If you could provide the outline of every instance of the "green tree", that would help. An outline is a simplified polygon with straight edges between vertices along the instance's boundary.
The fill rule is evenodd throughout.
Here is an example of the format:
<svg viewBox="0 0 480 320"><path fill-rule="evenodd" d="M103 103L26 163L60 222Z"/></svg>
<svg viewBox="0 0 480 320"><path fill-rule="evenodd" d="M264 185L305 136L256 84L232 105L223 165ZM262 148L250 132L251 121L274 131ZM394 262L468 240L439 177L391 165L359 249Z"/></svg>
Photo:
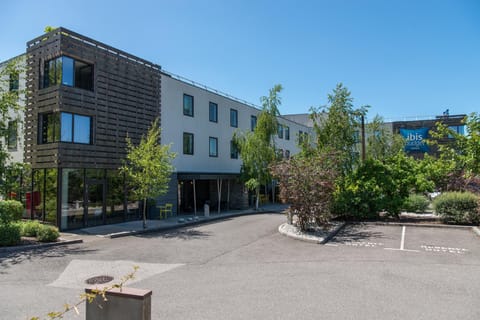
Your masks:
<svg viewBox="0 0 480 320"><path fill-rule="evenodd" d="M359 141L358 136L360 122L359 120L360 116L365 115L368 107L362 107L354 110L353 102L350 91L340 82L333 91L333 93L328 95L328 106L317 108L311 108L311 118L314 124L315 141L315 147L318 151L327 152L334 152L338 153L343 176L352 171L354 167L358 164L359 156L356 147Z"/></svg>
<svg viewBox="0 0 480 320"><path fill-rule="evenodd" d="M152 124L146 136L142 136L139 145L135 146L128 136L126 140L127 144L127 155L124 164L119 170L125 173L132 192L136 199L143 199L143 227L146 228L146 213L147 199L157 197L165 194L168 190L168 185L173 168L171 162L177 154L170 152L170 145L160 145L160 132L159 121L157 118Z"/></svg>
<svg viewBox="0 0 480 320"><path fill-rule="evenodd" d="M10 134L8 126L10 121L18 120L19 116L19 112L22 108L23 90L19 88L19 77L23 70L21 57L11 60L0 67L0 183L5 184L10 178L5 175L10 171L7 161L11 158L2 142L7 142ZM20 125L18 122L16 126Z"/></svg>
<svg viewBox="0 0 480 320"><path fill-rule="evenodd" d="M260 189L261 185L266 185L272 179L268 168L270 164L272 164L276 156L274 148L254 132L249 132L241 136L236 136L235 142L239 147L239 151L242 161L242 170L241 175L248 190L256 192L256 209L258 210L259 205Z"/></svg>
<svg viewBox="0 0 480 320"><path fill-rule="evenodd" d="M448 125L438 122L435 129L431 131L431 139L428 140L430 144L437 145L439 153L438 160L434 162L433 171L442 171L446 179L438 181L442 190L460 191L468 189L473 181L476 185L480 179L480 115L477 113L472 113L463 120L466 128L466 135L460 134L448 127Z"/></svg>
<svg viewBox="0 0 480 320"><path fill-rule="evenodd" d="M393 156L403 151L405 144L404 139L398 134L392 133L386 126L381 116L376 115L371 122L366 125L366 157L379 160L383 160Z"/></svg>
<svg viewBox="0 0 480 320"><path fill-rule="evenodd" d="M257 124L253 132L249 132L243 133L239 132L235 133L233 139L238 148L240 156L242 160L242 170L241 175L248 190L256 192L256 208L258 211L259 203L260 187L269 183L272 179L270 174L269 167L276 159L274 136L277 132L278 126L277 116L281 115L278 108L281 103L281 99L279 95L283 88L279 83L269 90L269 96L264 96L260 98L262 105L262 110L258 116Z"/></svg>

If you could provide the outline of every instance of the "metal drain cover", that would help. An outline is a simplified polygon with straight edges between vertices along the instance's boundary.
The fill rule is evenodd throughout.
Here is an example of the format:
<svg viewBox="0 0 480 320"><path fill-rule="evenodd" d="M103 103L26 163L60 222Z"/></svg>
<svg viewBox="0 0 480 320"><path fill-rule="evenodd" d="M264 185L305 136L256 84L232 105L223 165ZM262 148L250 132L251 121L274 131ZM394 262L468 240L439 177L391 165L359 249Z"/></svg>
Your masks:
<svg viewBox="0 0 480 320"><path fill-rule="evenodd" d="M113 280L114 279L112 276L104 275L98 275L100 276L95 276L85 280L85 283L92 285L95 284L104 284L109 282Z"/></svg>

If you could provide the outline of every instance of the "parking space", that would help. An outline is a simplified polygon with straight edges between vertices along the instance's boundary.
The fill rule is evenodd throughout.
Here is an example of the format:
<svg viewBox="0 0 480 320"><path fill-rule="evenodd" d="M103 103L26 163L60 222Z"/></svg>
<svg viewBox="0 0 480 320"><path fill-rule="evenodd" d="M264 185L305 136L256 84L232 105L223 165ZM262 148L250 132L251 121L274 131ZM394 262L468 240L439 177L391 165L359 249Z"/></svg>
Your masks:
<svg viewBox="0 0 480 320"><path fill-rule="evenodd" d="M349 224L338 234L325 245L330 246L342 246L355 248L376 249L395 251L414 252L433 254L463 255L475 252L480 254L480 237L473 233L470 228L448 228L428 227L405 225L387 225L365 224Z"/></svg>

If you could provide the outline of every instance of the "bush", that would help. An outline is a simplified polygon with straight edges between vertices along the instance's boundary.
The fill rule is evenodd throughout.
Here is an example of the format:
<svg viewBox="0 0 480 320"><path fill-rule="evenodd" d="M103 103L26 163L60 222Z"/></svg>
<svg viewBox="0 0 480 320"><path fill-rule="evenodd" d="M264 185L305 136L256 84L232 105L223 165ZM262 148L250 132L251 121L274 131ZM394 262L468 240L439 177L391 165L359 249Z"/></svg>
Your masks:
<svg viewBox="0 0 480 320"><path fill-rule="evenodd" d="M56 227L48 225L40 225L40 228L38 229L37 236L37 240L41 242L53 242L57 240L60 235L58 229Z"/></svg>
<svg viewBox="0 0 480 320"><path fill-rule="evenodd" d="M31 237L36 237L39 229L41 226L40 222L36 220L32 220L34 221L30 221L22 222L21 227L21 234L22 236Z"/></svg>
<svg viewBox="0 0 480 320"><path fill-rule="evenodd" d="M337 160L334 154L326 154L308 158L294 158L282 161L271 168L273 175L278 179L280 187L280 198L291 205L289 211L297 216L297 226L303 231L309 229L311 225L315 225L319 226L327 224L331 218L331 204L335 187L334 181L338 175L338 171L336 165Z"/></svg>
<svg viewBox="0 0 480 320"><path fill-rule="evenodd" d="M407 198L403 204L403 210L407 211L408 212L425 212L429 205L429 201L424 195L418 194L412 194Z"/></svg>
<svg viewBox="0 0 480 320"><path fill-rule="evenodd" d="M8 223L4 224L0 224L0 246L10 246L15 245L19 243L21 239L21 227L19 224L15 223Z"/></svg>
<svg viewBox="0 0 480 320"><path fill-rule="evenodd" d="M479 200L475 194L468 192L447 192L436 197L433 203L434 209L442 218L446 223L461 224L476 224L480 223L480 214L478 206Z"/></svg>
<svg viewBox="0 0 480 320"><path fill-rule="evenodd" d="M338 214L348 218L363 219L369 219L378 218L380 212L385 211L390 215L396 215L400 213L400 209L408 193L403 190L400 182L394 179L395 173L389 166L377 160L367 159L353 172L347 176L340 182L335 195L335 212Z"/></svg>
<svg viewBox="0 0 480 320"><path fill-rule="evenodd" d="M11 222L20 220L22 218L23 210L23 206L21 202L14 200L8 200L4 201L0 201L0 223L5 224L7 224Z"/></svg>

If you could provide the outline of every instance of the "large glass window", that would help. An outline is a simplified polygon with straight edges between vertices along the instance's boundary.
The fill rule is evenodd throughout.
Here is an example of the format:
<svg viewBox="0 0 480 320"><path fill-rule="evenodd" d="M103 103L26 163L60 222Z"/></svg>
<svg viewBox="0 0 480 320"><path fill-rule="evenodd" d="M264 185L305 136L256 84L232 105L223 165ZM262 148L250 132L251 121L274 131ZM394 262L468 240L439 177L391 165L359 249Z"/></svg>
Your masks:
<svg viewBox="0 0 480 320"><path fill-rule="evenodd" d="M234 109L230 109L230 126L233 127L238 127L238 111Z"/></svg>
<svg viewBox="0 0 480 320"><path fill-rule="evenodd" d="M73 87L89 90L93 90L93 65L65 56L62 56L45 62L44 67L43 87L46 88L51 86L60 84Z"/></svg>
<svg viewBox="0 0 480 320"><path fill-rule="evenodd" d="M458 134L463 135L465 134L465 127L464 125L461 125L457 126L449 126L449 129L454 131L454 132ZM450 136L449 134L449 138L452 138L451 134Z"/></svg>
<svg viewBox="0 0 480 320"><path fill-rule="evenodd" d="M65 142L72 142L73 130L73 115L69 113L61 113L60 116L60 124L61 128L60 141Z"/></svg>
<svg viewBox="0 0 480 320"><path fill-rule="evenodd" d="M61 83L64 85L70 86L74 86L74 72L75 68L74 65L74 61L72 58L66 57L62 57L62 76Z"/></svg>
<svg viewBox="0 0 480 320"><path fill-rule="evenodd" d="M124 178L122 174L116 170L107 170L107 184L106 207L106 215L107 223L116 223L124 221L125 213L125 209L124 205L125 199L125 193Z"/></svg>
<svg viewBox="0 0 480 320"><path fill-rule="evenodd" d="M212 122L217 122L218 120L218 106L216 103L210 102L209 105L209 121Z"/></svg>
<svg viewBox="0 0 480 320"><path fill-rule="evenodd" d="M238 148L234 141L231 141L230 144L230 153L231 159L238 159Z"/></svg>
<svg viewBox="0 0 480 320"><path fill-rule="evenodd" d="M253 115L252 114L250 123L251 125L251 131L254 131L256 127L257 121L257 117Z"/></svg>
<svg viewBox="0 0 480 320"><path fill-rule="evenodd" d="M84 169L62 169L62 193L61 197L62 201L61 211L61 229L71 229L84 227L85 202L84 201Z"/></svg>
<svg viewBox="0 0 480 320"><path fill-rule="evenodd" d="M51 143L54 142L59 141L60 137L60 120L59 113L49 113L45 114L40 114L39 121L40 126L39 139L39 144Z"/></svg>
<svg viewBox="0 0 480 320"><path fill-rule="evenodd" d="M284 126L284 130L285 138L286 140L290 140L290 131L288 126Z"/></svg>
<svg viewBox="0 0 480 320"><path fill-rule="evenodd" d="M183 154L193 155L194 153L194 135L191 133L185 133L184 131L183 136Z"/></svg>
<svg viewBox="0 0 480 320"><path fill-rule="evenodd" d="M218 157L218 138L214 137L209 137L209 156L212 157Z"/></svg>
<svg viewBox="0 0 480 320"><path fill-rule="evenodd" d="M278 124L277 129L277 133L279 138L282 139L283 139L283 126L282 124Z"/></svg>
<svg viewBox="0 0 480 320"><path fill-rule="evenodd" d="M39 120L40 126L39 143L42 144L61 141L62 142L70 142L84 144L92 144L93 140L91 135L92 131L92 124L91 117L75 114L62 112L60 113L53 113L41 114Z"/></svg>
<svg viewBox="0 0 480 320"><path fill-rule="evenodd" d="M91 117L87 116L78 115L74 114L73 123L73 143L91 144Z"/></svg>
<svg viewBox="0 0 480 320"><path fill-rule="evenodd" d="M194 97L189 95L185 94L183 96L183 114L189 116L193 117L194 115Z"/></svg>
<svg viewBox="0 0 480 320"><path fill-rule="evenodd" d="M7 146L9 151L12 151L17 150L18 127L18 123L15 119L14 121L10 121L8 122L7 141Z"/></svg>

